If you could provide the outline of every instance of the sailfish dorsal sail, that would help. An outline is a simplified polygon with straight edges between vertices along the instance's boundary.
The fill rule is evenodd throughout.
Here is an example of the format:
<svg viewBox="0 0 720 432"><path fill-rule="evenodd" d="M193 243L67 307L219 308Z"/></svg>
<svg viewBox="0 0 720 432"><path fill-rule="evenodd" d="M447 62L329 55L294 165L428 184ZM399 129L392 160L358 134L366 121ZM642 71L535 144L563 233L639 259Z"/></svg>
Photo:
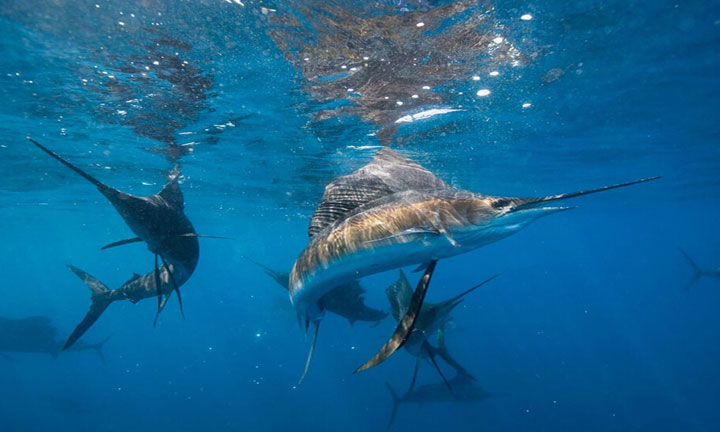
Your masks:
<svg viewBox="0 0 720 432"><path fill-rule="evenodd" d="M412 190L428 190L445 189L450 187L425 168L390 148L383 148L376 153L371 162L348 175L336 178L326 186L322 201L318 206L313 215L307 232L311 238L317 233L329 225L344 218L355 209L368 203L395 193Z"/></svg>

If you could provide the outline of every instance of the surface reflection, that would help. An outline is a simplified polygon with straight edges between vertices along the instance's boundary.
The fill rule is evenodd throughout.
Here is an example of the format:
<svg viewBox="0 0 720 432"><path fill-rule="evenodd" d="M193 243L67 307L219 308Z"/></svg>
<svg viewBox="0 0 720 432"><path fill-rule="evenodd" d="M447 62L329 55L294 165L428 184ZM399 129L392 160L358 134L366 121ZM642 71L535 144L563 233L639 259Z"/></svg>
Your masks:
<svg viewBox="0 0 720 432"><path fill-rule="evenodd" d="M520 66L529 60L508 37L506 30L493 16L493 7L486 2L458 1L436 5L420 2L386 5L373 3L351 9L338 2L292 2L292 9L281 9L267 16L271 24L270 36L286 57L301 73L303 89L319 103L313 114L314 121L319 122L344 116L356 116L377 127L377 136L383 144L389 144L397 131L399 120L427 110L428 105L452 106L455 84L474 77L499 75L498 69ZM488 96L492 91L486 89L478 91L478 96Z"/></svg>

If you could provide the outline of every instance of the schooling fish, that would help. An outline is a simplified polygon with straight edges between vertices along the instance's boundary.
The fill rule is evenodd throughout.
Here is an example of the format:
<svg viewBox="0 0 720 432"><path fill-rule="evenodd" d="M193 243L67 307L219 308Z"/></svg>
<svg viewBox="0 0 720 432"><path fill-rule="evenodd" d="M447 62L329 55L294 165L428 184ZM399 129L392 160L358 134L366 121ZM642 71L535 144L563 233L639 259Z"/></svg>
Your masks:
<svg viewBox="0 0 720 432"><path fill-rule="evenodd" d="M451 357L444 342L445 327L450 320L450 313L461 303L464 296L479 288L497 277L497 274L452 298L438 303L424 302L413 328L407 336L403 347L412 355L416 357L415 367L408 392L412 390L415 384L421 359L428 358L451 392L452 388L435 360L438 355L459 373L470 375L460 364ZM391 305L392 314L396 321L400 322L410 307L413 292L409 282L404 272L400 270L398 280L386 288L386 295ZM433 346L428 340L433 334L437 334L438 340L438 347Z"/></svg>
<svg viewBox="0 0 720 432"><path fill-rule="evenodd" d="M358 278L404 266L421 264L428 265L425 277L429 280L437 260L465 253L505 238L541 217L568 209L564 207L545 206L546 203L612 189L652 180L656 177L583 191L535 198L514 198L490 196L453 188L413 161L388 148L382 148L370 163L349 175L335 179L326 188L323 197L310 222L310 242L297 259L290 275L290 298L297 312L299 321L307 329L312 322L317 327L323 316L318 300L333 288ZM380 363L404 343L413 326L424 296L416 290L411 307L404 318L390 340L375 357L357 370L363 370ZM421 280L420 287L428 288Z"/></svg>
<svg viewBox="0 0 720 432"><path fill-rule="evenodd" d="M57 154L32 139L27 139L36 146L71 169L96 186L99 191L110 201L136 237L112 243L103 247L102 249L138 242L145 242L148 248L155 256L155 270L145 276L154 282L155 294L158 299L158 316L164 307L171 291L177 294L181 312L184 316L179 287L188 279L195 270L199 257L198 235L184 212L184 199L178 183L179 171L174 170L169 181L158 194L145 197L140 197L121 192L101 182L65 160ZM95 303L95 296L93 305L85 318L69 338L64 348L71 346L94 322L109 304L104 302ZM169 292L163 288L165 284L163 278L169 280L172 290ZM158 265L158 257L163 265L162 271ZM167 294L165 300L161 299L163 294ZM145 284L143 289L150 286ZM148 295L142 298L152 297Z"/></svg>

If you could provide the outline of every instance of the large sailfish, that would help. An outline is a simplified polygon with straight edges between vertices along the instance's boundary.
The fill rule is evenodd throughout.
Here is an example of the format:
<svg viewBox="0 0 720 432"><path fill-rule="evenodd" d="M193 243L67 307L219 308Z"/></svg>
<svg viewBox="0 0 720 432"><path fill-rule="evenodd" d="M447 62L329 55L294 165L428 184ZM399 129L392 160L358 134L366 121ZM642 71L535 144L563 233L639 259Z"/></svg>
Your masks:
<svg viewBox="0 0 720 432"><path fill-rule="evenodd" d="M469 252L509 236L541 217L570 208L547 205L552 202L649 181L659 177L654 177L583 191L531 198L498 197L457 189L448 185L428 170L392 149L384 148L377 152L371 162L351 174L334 179L326 188L322 199L311 220L309 230L311 239L296 261L290 275L289 295L301 323L307 330L310 323L315 324L315 334L303 376L307 371L323 311L319 303L321 297L337 286L362 277L409 265L425 265L426 270L415 291L410 306L390 339L373 358L358 369L363 370L379 364L404 344L413 329L437 260Z"/></svg>
<svg viewBox="0 0 720 432"><path fill-rule="evenodd" d="M88 284L92 292L92 304L88 313L82 321L75 329L65 344L64 349L68 348L83 335L113 301L120 300L129 300L133 302L152 297L158 297L158 315L162 310L173 291L177 294L181 312L183 312L179 287L187 281L195 269L199 258L198 234L184 212L184 199L178 183L179 172L174 169L169 181L158 194L144 197L135 196L120 191L101 182L36 141L29 138L27 139L36 146L93 184L112 204L136 237L106 245L102 249L138 242L145 242L150 252L155 255L154 270L144 276L135 275L118 290L110 290L96 279L81 270L71 267L69 268ZM158 264L158 258L162 263L162 268Z"/></svg>

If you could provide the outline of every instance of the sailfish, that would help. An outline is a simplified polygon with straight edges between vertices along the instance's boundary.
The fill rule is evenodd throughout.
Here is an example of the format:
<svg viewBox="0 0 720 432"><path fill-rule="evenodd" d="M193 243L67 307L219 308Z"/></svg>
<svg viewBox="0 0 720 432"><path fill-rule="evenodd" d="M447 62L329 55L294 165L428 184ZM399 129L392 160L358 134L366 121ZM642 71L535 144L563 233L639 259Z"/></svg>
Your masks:
<svg viewBox="0 0 720 432"><path fill-rule="evenodd" d="M27 138L31 143L93 184L112 204L136 237L118 241L102 247L104 249L137 242L145 242L150 252L154 254L154 270L145 276L135 275L118 290L110 290L95 278L77 268L69 266L72 271L87 283L92 292L92 304L88 313L69 337L63 348L67 349L83 335L113 301L126 299L134 303L144 298L158 297L158 308L155 320L165 306L172 292L177 294L180 310L184 317L181 294L179 287L187 281L195 269L199 258L199 249L198 234L184 212L184 199L178 183L179 171L174 169L167 184L155 195L140 197L122 192L101 182L33 139ZM158 264L158 258L163 263L161 268Z"/></svg>
<svg viewBox="0 0 720 432"><path fill-rule="evenodd" d="M307 372L323 315L319 299L338 285L373 274L410 265L422 265L426 270L415 291L409 307L392 336L376 355L356 370L361 371L379 364L403 346L414 327L436 264L438 260L466 253L508 237L539 218L571 208L548 205L553 202L645 182L659 178L653 177L582 191L540 197L522 198L492 196L454 188L414 161L389 148L383 148L377 151L370 162L351 174L336 178L327 185L321 202L312 216L309 229L310 241L297 259L290 274L289 295L301 325L307 331L311 323L316 327L301 382Z"/></svg>
<svg viewBox="0 0 720 432"><path fill-rule="evenodd" d="M348 284L337 287L326 294L320 301L322 309L347 319L351 326L357 321L372 322L376 325L380 323L388 314L383 311L375 309L365 304L365 300L364 296L365 290L357 281L353 281ZM255 261L249 260L259 267L279 285L288 290L289 273L275 270Z"/></svg>
<svg viewBox="0 0 720 432"><path fill-rule="evenodd" d="M436 361L436 357L440 357L458 373L466 375L472 378L471 374L450 355L445 344L445 334L446 328L451 319L450 314L462 301L464 297L479 288L496 278L497 274L453 297L438 303L424 302L420 310L412 330L407 336L403 347L412 355L416 357L415 366L408 392L411 392L415 384L420 363L423 358L428 358L448 388L452 392L451 386ZM402 320L411 304L413 293L411 286L405 274L401 268L397 281L386 287L386 295L389 301L393 318L398 322ZM429 340L433 334L437 334L437 346L432 345Z"/></svg>

